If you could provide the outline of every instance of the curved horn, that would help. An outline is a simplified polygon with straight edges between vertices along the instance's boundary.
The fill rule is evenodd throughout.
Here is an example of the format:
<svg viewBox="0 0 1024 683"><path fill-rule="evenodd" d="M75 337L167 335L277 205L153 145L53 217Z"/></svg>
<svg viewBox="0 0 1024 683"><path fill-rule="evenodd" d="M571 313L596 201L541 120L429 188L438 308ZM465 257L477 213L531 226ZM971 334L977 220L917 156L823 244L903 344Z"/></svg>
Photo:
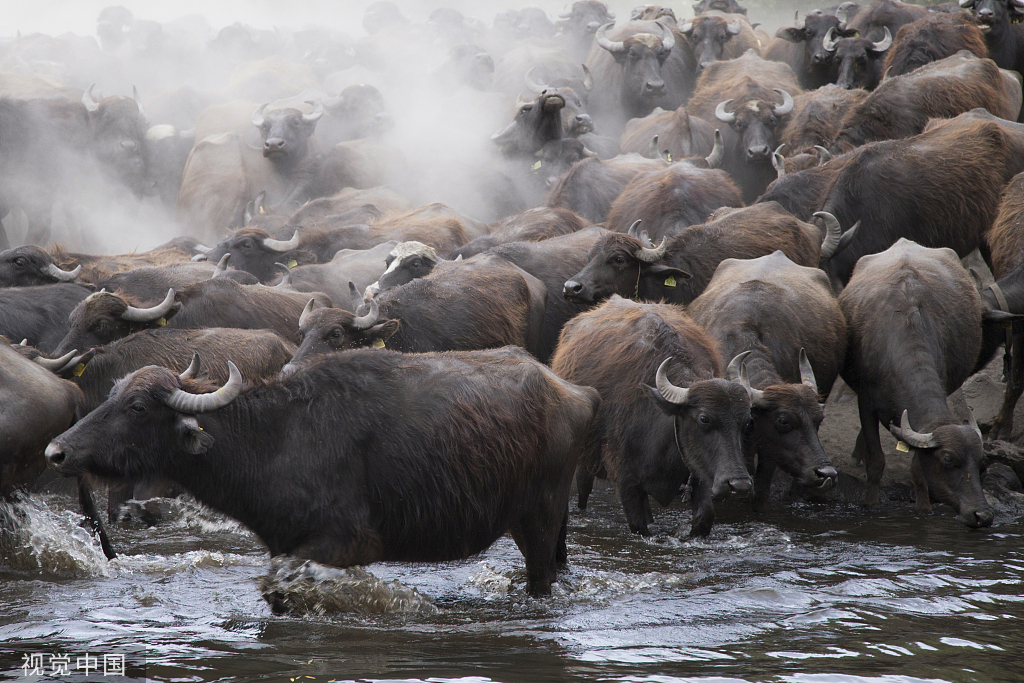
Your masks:
<svg viewBox="0 0 1024 683"><path fill-rule="evenodd" d="M716 108L715 113L716 118L721 121L727 123L735 122L736 116L734 112L726 112L726 107L734 100L730 99L719 103Z"/></svg>
<svg viewBox="0 0 1024 683"><path fill-rule="evenodd" d="M792 96L784 90L777 88L772 89L783 97L783 104L774 106L774 112L776 116L783 116L788 114L794 109L794 102Z"/></svg>
<svg viewBox="0 0 1024 683"><path fill-rule="evenodd" d="M727 24L727 29L728 34L733 35L738 35L742 29L741 20L737 19Z"/></svg>
<svg viewBox="0 0 1024 683"><path fill-rule="evenodd" d="M265 103L257 108L253 113L251 117L251 123L256 127L261 127L264 122L264 118L263 113L265 109L269 103Z"/></svg>
<svg viewBox="0 0 1024 683"><path fill-rule="evenodd" d="M604 49L614 54L622 53L625 49L625 43L622 41L611 41L606 36L607 30L615 24L607 23L598 29L595 35L595 42Z"/></svg>
<svg viewBox="0 0 1024 683"><path fill-rule="evenodd" d="M229 379L224 386L212 393L206 394L192 394L176 388L165 400L166 405L179 412L189 414L195 414L209 412L224 407L233 401L240 394L242 383L241 374L233 362L228 361L229 373Z"/></svg>
<svg viewBox="0 0 1024 683"><path fill-rule="evenodd" d="M343 95L339 94L339 95L334 97L326 96L321 98L320 100L324 108L329 109L333 109L341 105L345 99Z"/></svg>
<svg viewBox="0 0 1024 683"><path fill-rule="evenodd" d="M211 278L216 278L220 276L225 272L227 268L227 264L230 258L231 254L229 252L224 254L217 264L215 268L214 272Z"/></svg>
<svg viewBox="0 0 1024 683"><path fill-rule="evenodd" d="M192 248L196 251L202 254L205 254L213 250L213 247L208 247L201 244L197 244Z"/></svg>
<svg viewBox="0 0 1024 683"><path fill-rule="evenodd" d="M274 265L279 267L284 270L281 280L274 288L290 288L292 285L291 281L292 271L285 263L275 262Z"/></svg>
<svg viewBox="0 0 1024 683"><path fill-rule="evenodd" d="M785 168L785 158L779 151L785 146L785 142L775 149L772 155L772 167L776 170L778 179L784 177L786 173Z"/></svg>
<svg viewBox="0 0 1024 683"><path fill-rule="evenodd" d="M799 370L802 384L810 387L816 395L818 391L814 374L812 367L807 356L805 348L801 348L799 355Z"/></svg>
<svg viewBox="0 0 1024 683"><path fill-rule="evenodd" d="M145 119L145 114L141 100L139 96L138 91L134 84L132 87L132 92L133 100L135 101L138 108L139 115Z"/></svg>
<svg viewBox="0 0 1024 683"><path fill-rule="evenodd" d="M692 32L693 28L693 21L689 21L679 27L680 32L686 35Z"/></svg>
<svg viewBox="0 0 1024 683"><path fill-rule="evenodd" d="M95 100L92 93L96 83L92 83L82 96L82 103L89 113L94 112L98 110L100 103Z"/></svg>
<svg viewBox="0 0 1024 683"><path fill-rule="evenodd" d="M842 235L841 225L838 220L833 214L823 211L817 211L812 216L821 218L825 226L826 231L826 235L821 245L820 254L820 260L823 261L829 259L837 252Z"/></svg>
<svg viewBox="0 0 1024 683"><path fill-rule="evenodd" d="M593 85L593 77L589 69L585 64L581 64L584 75L582 83L585 90L588 92L592 89Z"/></svg>
<svg viewBox="0 0 1024 683"><path fill-rule="evenodd" d="M182 380L195 378L199 372L201 364L200 356L198 352L194 352L192 359L188 367L178 376Z"/></svg>
<svg viewBox="0 0 1024 683"><path fill-rule="evenodd" d="M673 32L667 27L659 21L654 22L662 29L662 47L664 51L669 52L675 47L675 38Z"/></svg>
<svg viewBox="0 0 1024 683"><path fill-rule="evenodd" d="M975 4L975 0L959 0L959 6L966 9L971 7Z"/></svg>
<svg viewBox="0 0 1024 683"><path fill-rule="evenodd" d="M823 48L828 52L835 52L837 49L838 41L834 39L835 29L833 28L829 28L823 39Z"/></svg>
<svg viewBox="0 0 1024 683"><path fill-rule="evenodd" d="M737 381L741 366L752 352L750 349L739 353L731 360L726 369L725 374L725 378L730 381Z"/></svg>
<svg viewBox="0 0 1024 683"><path fill-rule="evenodd" d="M79 265L71 271L65 271L50 262L45 269L47 274L51 277L62 282L71 282L77 279L82 269L82 265Z"/></svg>
<svg viewBox="0 0 1024 683"><path fill-rule="evenodd" d="M836 9L836 16L839 21L838 29L841 31L845 31L847 29L848 15L849 10L858 4L855 2L844 2Z"/></svg>
<svg viewBox="0 0 1024 683"><path fill-rule="evenodd" d="M875 52L883 52L890 48L893 41L891 33L888 27L883 27L884 31L884 36L881 41L873 43L871 49Z"/></svg>
<svg viewBox="0 0 1024 683"><path fill-rule="evenodd" d="M640 218L631 225L627 232L628 235L636 239L640 239L638 233L637 229L642 221Z"/></svg>
<svg viewBox="0 0 1024 683"><path fill-rule="evenodd" d="M306 101L307 104L313 105L313 110L311 113L302 115L302 121L306 123L314 123L320 119L324 112L324 105L318 101Z"/></svg>
<svg viewBox="0 0 1024 683"><path fill-rule="evenodd" d="M936 448L938 445L933 433L921 433L914 431L911 427L909 422L908 411L904 410L901 417L901 423L899 427L889 424L889 431L897 438L905 442L909 445L915 448L921 449Z"/></svg>
<svg viewBox="0 0 1024 683"><path fill-rule="evenodd" d="M648 152L649 158L656 159L661 157L661 153L658 147L659 135L655 134L652 138L650 146Z"/></svg>
<svg viewBox="0 0 1024 683"><path fill-rule="evenodd" d="M984 440L980 429L973 413L973 409L968 406L968 424L978 435L979 439Z"/></svg>
<svg viewBox="0 0 1024 683"><path fill-rule="evenodd" d="M714 169L719 168L724 158L725 150L721 133L719 129L715 129L714 141L713 148L705 160L709 169Z"/></svg>
<svg viewBox="0 0 1024 683"><path fill-rule="evenodd" d="M678 387L671 383L667 376L667 367L674 357L667 357L659 367L656 374L656 386L659 392L664 399L676 405L682 405L687 402L688 388Z"/></svg>
<svg viewBox="0 0 1024 683"><path fill-rule="evenodd" d="M297 249L299 245L299 232L297 229L290 240L285 241L272 239L268 237L262 240L262 244L266 249L277 252L287 252Z"/></svg>
<svg viewBox="0 0 1024 683"><path fill-rule="evenodd" d="M819 161L819 165L824 164L832 160L832 156L830 152L824 147L819 145L815 145L814 148L818 153Z"/></svg>
<svg viewBox="0 0 1024 683"><path fill-rule="evenodd" d="M524 81L528 89L538 94L545 90L547 86L538 82L533 80L532 76L533 72L541 65L534 65L524 76Z"/></svg>
<svg viewBox="0 0 1024 683"><path fill-rule="evenodd" d="M21 346L29 346L28 340L29 339L25 338L18 344Z"/></svg>
<svg viewBox="0 0 1024 683"><path fill-rule="evenodd" d="M52 372L56 372L61 369L74 357L77 352L77 348L58 358L51 359L40 356L33 358L33 361L42 367Z"/></svg>
<svg viewBox="0 0 1024 683"><path fill-rule="evenodd" d="M315 299L311 298L304 307L300 315L298 323L300 329L303 327L310 314L312 313Z"/></svg>
<svg viewBox="0 0 1024 683"><path fill-rule="evenodd" d="M763 391L752 388L749 382L746 363L744 359L740 364L738 375L736 382L740 384L747 392L751 402L751 407L757 407L763 404Z"/></svg>
<svg viewBox="0 0 1024 683"><path fill-rule="evenodd" d="M639 260L646 263L653 263L662 259L666 253L667 247L667 236L665 236L657 247L653 248L646 247L642 247L633 254Z"/></svg>
<svg viewBox="0 0 1024 683"><path fill-rule="evenodd" d="M149 322L166 316L173 306L175 293L173 288L169 288L164 300L159 304L150 308L136 308L132 306L128 306L126 311L121 316L122 319L132 322Z"/></svg>
<svg viewBox="0 0 1024 683"><path fill-rule="evenodd" d="M363 316L354 317L351 326L357 330L366 330L376 324L379 318L379 306L375 299L369 300L369 311Z"/></svg>
<svg viewBox="0 0 1024 683"><path fill-rule="evenodd" d="M353 312L357 312L367 301L357 288L353 281L349 281L349 291Z"/></svg>
<svg viewBox="0 0 1024 683"><path fill-rule="evenodd" d="M891 72L893 68L894 67L890 66L884 72L882 77L882 81L883 83L887 81L891 78Z"/></svg>

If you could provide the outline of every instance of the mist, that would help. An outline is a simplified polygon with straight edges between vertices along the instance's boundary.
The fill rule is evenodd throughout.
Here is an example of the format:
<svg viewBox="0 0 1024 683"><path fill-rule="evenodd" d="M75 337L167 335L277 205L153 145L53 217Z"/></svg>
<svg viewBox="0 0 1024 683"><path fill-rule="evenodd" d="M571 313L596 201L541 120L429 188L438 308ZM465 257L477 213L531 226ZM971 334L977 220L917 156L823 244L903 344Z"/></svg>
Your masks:
<svg viewBox="0 0 1024 683"><path fill-rule="evenodd" d="M501 217L493 195L506 192L497 178L508 169L489 137L511 121L516 109L514 93L477 90L455 81L445 72L449 46L460 38L432 33L389 45L382 61L372 71L359 63L338 64L338 68L312 68L309 37L329 35L341 45L352 45L368 36L361 23L367 3L327 3L320 0L221 2L182 1L173 3L130 0L121 3L134 17L127 44L116 49L99 44L96 19L109 3L49 0L5 8L4 35L0 35L0 76L3 93L25 98L61 94L75 101L94 83L97 96L130 96L136 86L148 124L187 129L205 107L234 103L239 113L217 133L233 133L252 150L260 143L258 132L248 121L252 108L267 103L310 109L303 101L335 96L346 86L365 83L375 86L383 96L394 125L379 137L373 158L388 160L384 184L401 194L413 207L439 201L484 223ZM230 226L203 229L183 222L175 207L152 190L139 197L80 160L83 178L70 197L62 197L52 206L50 243L81 251L117 253L148 249L180 235L190 234L204 242L215 242ZM421 27L436 8L458 9L482 31L492 26L497 12L541 6L552 21L569 8L570 2L472 2L460 0L432 3L397 0L397 4L410 23ZM782 3L748 3L750 20L769 33L793 22L794 5ZM222 28L243 23L260 49L251 54L211 47ZM13 247L29 238L26 215L16 208L3 221ZM295 67L274 80L246 70L267 59ZM606 2L620 25L627 20L636 2ZM31 96L10 91L13 77L32 76ZM500 62L503 47L480 32L482 48ZM197 100L182 112L167 103L182 91ZM693 16L689 3L673 7L680 21ZM41 36L58 37L71 47L56 48ZM536 188L525 191L530 206L542 197ZM245 191L250 198L261 188L249 187Z"/></svg>

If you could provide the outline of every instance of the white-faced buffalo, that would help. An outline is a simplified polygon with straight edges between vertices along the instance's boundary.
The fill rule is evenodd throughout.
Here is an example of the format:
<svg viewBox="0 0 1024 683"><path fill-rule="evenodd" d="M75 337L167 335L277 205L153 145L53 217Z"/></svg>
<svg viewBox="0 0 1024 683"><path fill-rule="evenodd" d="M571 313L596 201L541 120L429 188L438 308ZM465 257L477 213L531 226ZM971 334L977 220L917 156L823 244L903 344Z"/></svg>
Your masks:
<svg viewBox="0 0 1024 683"><path fill-rule="evenodd" d="M771 163L771 153L776 147L776 133L794 106L793 96L803 93L791 68L783 63L766 61L753 52L749 51L738 59L713 63L702 73L693 97L688 104L689 113L710 121L718 120L729 125L722 130L726 151L722 167L731 174L741 188L745 201L751 202L759 196L776 175Z"/></svg>
<svg viewBox="0 0 1024 683"><path fill-rule="evenodd" d="M691 535L707 536L714 522L714 500L733 494L749 494L753 485L743 460L743 435L751 422L749 391L739 384L720 379L720 358L714 343L680 308L669 304L639 304L614 296L600 307L577 316L566 325L551 365L555 372L568 380L597 389L602 401L577 472L580 509L585 508L595 475L615 482L631 532L647 535L653 519L648 495L664 506L670 504L689 478L693 513Z"/></svg>
<svg viewBox="0 0 1024 683"><path fill-rule="evenodd" d="M842 153L871 141L905 138L921 132L930 118L949 118L976 108L984 108L997 117L1016 120L1021 104L1021 84L1015 78L1000 70L992 60L978 58L968 51L961 51L953 56L928 64L906 74L886 79L866 98L847 112L838 134L828 149L833 153Z"/></svg>
<svg viewBox="0 0 1024 683"><path fill-rule="evenodd" d="M241 375L233 366L229 383L212 394L201 394L209 385L162 368L143 368L118 385L107 403L49 444L46 457L63 476L84 472L120 477L167 477L181 484L200 501L243 522L265 542L272 556L284 554L342 567L385 561L438 561L460 559L480 552L509 531L526 558L528 593L548 595L558 561L563 561L567 505L573 471L599 400L596 392L561 380L521 350L508 348L477 353L408 355L375 350L357 350L331 356L274 383L243 391Z"/></svg>
<svg viewBox="0 0 1024 683"><path fill-rule="evenodd" d="M965 425L950 412L945 399L971 375L980 348L982 305L976 288L954 252L949 249L929 249L902 238L885 252L862 257L838 301L849 326L849 351L842 377L857 393L861 424L855 455L865 463L868 481L865 504L876 505L886 458L879 437L879 422L913 451L912 470L918 510L930 510L932 501L950 504L963 522L972 527L991 526L993 515L981 487L979 467L984 454L981 433L972 419Z"/></svg>
<svg viewBox="0 0 1024 683"><path fill-rule="evenodd" d="M401 322L399 330L386 341L388 348L405 352L484 349L510 345L519 346L537 355L545 309L546 288L543 282L500 257L484 253L463 261L441 261L425 276L379 294L376 298L382 317Z"/></svg>
<svg viewBox="0 0 1024 683"><path fill-rule="evenodd" d="M16 340L27 339L28 344L46 353L54 351L69 330L69 316L78 304L93 293L89 288L73 283L58 283L48 285L5 288L0 289L0 334Z"/></svg>
<svg viewBox="0 0 1024 683"><path fill-rule="evenodd" d="M698 15L693 19L678 27L679 32L683 34L694 53L696 75L700 75L706 67L715 61L734 59L744 54L747 50L752 49L760 53L759 41L745 16L724 14L715 11Z"/></svg>
<svg viewBox="0 0 1024 683"><path fill-rule="evenodd" d="M687 159L671 164L667 169L640 174L630 182L611 205L606 223L608 230L625 233L636 220L641 220L651 239L656 240L688 226L704 223L715 209L723 207L740 207L743 202L739 191L727 172L718 169L694 167ZM722 150L721 145L708 158L708 164L721 158Z"/></svg>
<svg viewBox="0 0 1024 683"><path fill-rule="evenodd" d="M763 56L769 60L787 63L796 74L802 87L811 90L832 82L832 65L831 54L824 48L824 38L829 31L838 27L839 20L834 13L825 10L815 9L806 15L801 25L781 28L776 32L775 39L764 49Z"/></svg>
<svg viewBox="0 0 1024 683"><path fill-rule="evenodd" d="M545 201L548 206L565 208L573 211L584 219L596 223L604 222L613 202L634 177L644 172L665 169L668 164L662 159L648 159L636 154L625 154L609 160L585 159L574 164L552 187Z"/></svg>
<svg viewBox="0 0 1024 683"><path fill-rule="evenodd" d="M967 50L982 59L989 56L985 41L985 33L967 14L959 12L953 14L941 13L933 14L905 25L896 32L892 48L887 51L882 73L891 76L903 75L929 63L951 56L962 50ZM1001 68L1008 68L996 61Z"/></svg>
<svg viewBox="0 0 1024 683"><path fill-rule="evenodd" d="M707 288L686 310L716 342L724 358L733 358L725 377L736 381L744 368L752 386L751 409L754 421L753 432L747 437L748 463L756 452L755 507L762 510L767 507L774 473L780 466L800 486L823 492L835 485L837 474L818 440L817 431L824 417L821 401L828 395L845 359L847 342L846 325L827 278L819 268L799 266L788 259L781 251L752 260L727 259L720 264Z"/></svg>
<svg viewBox="0 0 1024 683"><path fill-rule="evenodd" d="M63 270L54 264L52 256L38 247L27 245L0 252L0 287L14 287L53 284L59 282L75 282L82 270L80 265L71 270Z"/></svg>
<svg viewBox="0 0 1024 683"><path fill-rule="evenodd" d="M823 196L821 209L835 215L845 228L860 220L861 225L845 247L837 251L823 267L836 286L848 280L859 258L867 254L884 251L902 237L932 248L949 247L964 257L982 244L982 238L996 216L1000 192L1013 176L1024 169L1024 135L1017 124L1002 121L983 112L971 112L947 121L938 121L925 132L910 138L870 143L829 164L843 163ZM912 183L913 191L892 193L891 188L896 177ZM927 66L912 73L921 73Z"/></svg>
<svg viewBox="0 0 1024 683"><path fill-rule="evenodd" d="M142 308L132 305L132 298L108 292L97 292L81 302L70 315L71 328L56 350L63 354L72 349L84 350L105 344L135 332L165 326L180 329L198 329L210 327L227 327L245 329L271 329L296 342L297 322L307 298L267 287L242 285L231 279L219 277L188 286L178 293L169 288L163 301L153 306Z"/></svg>
<svg viewBox="0 0 1024 683"><path fill-rule="evenodd" d="M620 135L626 120L647 115L657 106L672 108L678 107L692 90L695 70L692 55L682 36L677 39L672 29L662 23L651 21L632 21L613 31L610 24L601 27L597 32L594 45L586 63L594 78L594 87L589 98L589 108L600 130L605 134Z"/></svg>
<svg viewBox="0 0 1024 683"><path fill-rule="evenodd" d="M613 294L648 301L666 301L685 305L701 294L721 261L727 258L747 259L760 257L781 249L793 262L810 267L817 266L821 254L822 234L816 226L800 221L774 203L761 203L746 208L724 210L722 215L707 223L691 226L670 234L656 247L638 238L634 228L629 234L610 232L590 251L590 263L564 285L563 294L570 301L599 302Z"/></svg>
<svg viewBox="0 0 1024 683"><path fill-rule="evenodd" d="M873 90L881 80L883 63L886 55L893 42L889 27L884 27L884 35L880 40L874 41L861 36L837 37L835 31L830 29L823 39L824 50L830 54L836 76L836 83L840 88Z"/></svg>

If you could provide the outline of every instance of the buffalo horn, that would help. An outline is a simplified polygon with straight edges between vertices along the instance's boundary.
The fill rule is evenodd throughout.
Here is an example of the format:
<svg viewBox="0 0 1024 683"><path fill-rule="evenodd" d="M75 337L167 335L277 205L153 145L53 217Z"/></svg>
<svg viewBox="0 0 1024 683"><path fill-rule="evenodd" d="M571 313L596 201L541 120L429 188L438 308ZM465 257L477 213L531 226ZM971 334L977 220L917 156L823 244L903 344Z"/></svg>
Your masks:
<svg viewBox="0 0 1024 683"><path fill-rule="evenodd" d="M810 363L805 349L801 347L799 355L799 367L801 383L811 388L817 395L818 391L814 374L812 367Z"/></svg>
<svg viewBox="0 0 1024 683"><path fill-rule="evenodd" d="M320 101L325 109L333 109L341 105L344 100L344 96L339 94L338 96L332 97L322 97Z"/></svg>
<svg viewBox="0 0 1024 683"><path fill-rule="evenodd" d="M256 127L261 127L264 122L263 112L269 103L265 103L257 108L253 113L251 117L251 123Z"/></svg>
<svg viewBox="0 0 1024 683"><path fill-rule="evenodd" d="M656 386L660 394L665 400L677 405L682 405L687 402L688 388L678 387L671 383L667 376L667 367L674 357L667 357L659 367L656 374Z"/></svg>
<svg viewBox="0 0 1024 683"><path fill-rule="evenodd" d="M781 178L785 176L785 158L779 151L785 146L785 142L775 149L772 155L772 164L777 173L777 177Z"/></svg>
<svg viewBox="0 0 1024 683"><path fill-rule="evenodd" d="M138 91L134 84L132 87L132 92L133 98L137 105L139 114L141 117L145 118L145 114L141 100L139 96Z"/></svg>
<svg viewBox="0 0 1024 683"><path fill-rule="evenodd" d="M646 263L653 263L662 259L666 253L667 247L667 237L663 237L661 242L656 248L642 247L633 254L639 260Z"/></svg>
<svg viewBox="0 0 1024 683"><path fill-rule="evenodd" d="M794 109L794 102L792 96L784 90L777 88L772 89L783 97L783 104L774 106L774 112L776 116L783 116L788 114Z"/></svg>
<svg viewBox="0 0 1024 683"><path fill-rule="evenodd" d="M92 83L83 95L81 102L89 112L96 112L101 104L95 100L92 93L96 83Z"/></svg>
<svg viewBox="0 0 1024 683"><path fill-rule="evenodd" d="M305 322L308 318L308 316L312 313L315 299L311 298L304 307L300 315L298 323L300 329L303 327Z"/></svg>
<svg viewBox="0 0 1024 683"><path fill-rule="evenodd" d="M199 352L194 352L192 359L188 367L178 376L182 380L195 378L199 372L201 363Z"/></svg>
<svg viewBox="0 0 1024 683"><path fill-rule="evenodd" d="M679 27L679 31L684 34L687 35L692 32L693 28L693 22L689 21Z"/></svg>
<svg viewBox="0 0 1024 683"><path fill-rule="evenodd" d="M228 262L231 256L230 252L224 254L217 264L215 268L214 272L211 278L216 278L222 275L226 271Z"/></svg>
<svg viewBox="0 0 1024 683"><path fill-rule="evenodd" d="M731 360L726 369L725 378L730 381L737 381L739 376L739 371L741 366L752 352L750 349L739 353Z"/></svg>
<svg viewBox="0 0 1024 683"><path fill-rule="evenodd" d="M625 43L622 41L611 41L606 36L607 30L615 24L607 23L598 29L595 35L595 40L598 45L604 49L614 54L622 53L625 49Z"/></svg>
<svg viewBox="0 0 1024 683"><path fill-rule="evenodd" d="M199 262L208 260L206 253L200 253L191 257L191 261L195 262Z"/></svg>
<svg viewBox="0 0 1024 683"><path fill-rule="evenodd" d="M884 36L882 40L872 44L872 51L877 52L883 52L890 48L893 42L891 33L887 27L883 27L884 31Z"/></svg>
<svg viewBox="0 0 1024 683"><path fill-rule="evenodd" d="M667 27L659 21L654 22L662 29L662 47L667 52L673 50L675 43L675 38L673 32Z"/></svg>
<svg viewBox="0 0 1024 683"><path fill-rule="evenodd" d="M1011 0L1011 4L1014 11L1018 14L1024 14L1024 3L1020 0Z"/></svg>
<svg viewBox="0 0 1024 683"><path fill-rule="evenodd" d="M840 223L833 214L823 211L818 211L812 215L821 218L826 228L826 235L822 243L820 251L820 260L823 261L832 257L838 249L839 244L842 237L842 231Z"/></svg>
<svg viewBox="0 0 1024 683"><path fill-rule="evenodd" d="M819 161L819 165L824 164L832 160L832 156L830 152L824 147L819 145L815 145L814 148L818 153Z"/></svg>
<svg viewBox="0 0 1024 683"><path fill-rule="evenodd" d="M56 372L61 369L74 357L77 352L77 348L58 358L51 359L40 356L33 358L33 361L42 367L52 372Z"/></svg>
<svg viewBox="0 0 1024 683"><path fill-rule="evenodd" d="M838 42L834 38L835 29L830 27L823 39L823 48L829 52L835 52L837 48Z"/></svg>
<svg viewBox="0 0 1024 683"><path fill-rule="evenodd" d="M349 292L351 300L352 310L353 312L357 312L366 302L366 300L352 281L349 281Z"/></svg>
<svg viewBox="0 0 1024 683"><path fill-rule="evenodd" d="M978 435L979 439L983 440L982 434L974 415L973 410L968 405L968 424Z"/></svg>
<svg viewBox="0 0 1024 683"><path fill-rule="evenodd" d="M209 247L199 244L194 245L194 250L202 254L205 254L212 251L213 247Z"/></svg>
<svg viewBox="0 0 1024 683"><path fill-rule="evenodd" d="M61 282L71 282L77 279L82 269L82 265L79 265L71 271L64 271L52 263L47 265L46 271L49 276Z"/></svg>
<svg viewBox="0 0 1024 683"><path fill-rule="evenodd" d="M290 240L285 241L272 239L268 237L262 240L262 244L266 249L277 252L287 252L297 249L299 245L299 232L297 229Z"/></svg>
<svg viewBox="0 0 1024 683"><path fill-rule="evenodd" d="M292 271L285 263L275 262L274 265L282 268L284 272L280 281L275 287L276 288L286 289L291 288L292 284L291 281Z"/></svg>
<svg viewBox="0 0 1024 683"><path fill-rule="evenodd" d="M736 117L735 112L726 112L726 107L734 100L730 99L719 103L716 108L715 113L716 118L725 123L731 123L735 121Z"/></svg>
<svg viewBox="0 0 1024 683"><path fill-rule="evenodd" d="M640 218L631 225L627 232L628 235L634 238L639 239L638 230L637 232L638 227L642 221Z"/></svg>
<svg viewBox="0 0 1024 683"><path fill-rule="evenodd" d="M959 6L962 8L969 8L973 6L976 0L959 0Z"/></svg>
<svg viewBox="0 0 1024 683"><path fill-rule="evenodd" d="M524 81L528 89L529 89L535 93L539 94L546 89L547 85L536 81L533 78L533 72L541 65L534 65L524 76Z"/></svg>
<svg viewBox="0 0 1024 683"><path fill-rule="evenodd" d="M656 159L661 157L661 153L658 147L659 135L655 134L652 138L650 146L648 153L649 158Z"/></svg>
<svg viewBox="0 0 1024 683"><path fill-rule="evenodd" d="M302 115L302 121L306 123L313 123L319 120L322 116L324 112L324 105L318 101L306 101L307 104L311 104L313 106L313 110L311 113Z"/></svg>
<svg viewBox="0 0 1024 683"><path fill-rule="evenodd" d="M741 20L737 19L727 25L727 32L731 35L736 35L740 33L742 29Z"/></svg>
<svg viewBox="0 0 1024 683"><path fill-rule="evenodd" d="M583 85L584 89L588 92L592 89L593 85L593 77L589 69L585 64L581 64L582 70L584 75L583 80Z"/></svg>
<svg viewBox="0 0 1024 683"><path fill-rule="evenodd" d="M159 304L150 308L137 308L129 305L124 313L122 313L121 318L131 322L147 322L161 318L166 316L173 306L175 293L173 288L169 288L165 299Z"/></svg>
<svg viewBox="0 0 1024 683"><path fill-rule="evenodd" d="M705 159L709 169L714 169L719 168L724 158L725 150L720 129L715 129L714 142L712 151Z"/></svg>
<svg viewBox="0 0 1024 683"><path fill-rule="evenodd" d="M189 414L196 414L214 411L231 403L240 394L242 383L241 374L233 362L228 361L229 373L229 379L224 386L212 393L206 394L193 394L176 388L165 400L166 405L179 412Z"/></svg>
<svg viewBox="0 0 1024 683"><path fill-rule="evenodd" d="M849 10L858 4L855 2L844 2L836 9L836 16L839 21L838 29L841 31L846 31L848 19L847 17Z"/></svg>
<svg viewBox="0 0 1024 683"><path fill-rule="evenodd" d="M761 407L764 405L763 396L763 391L753 388L750 384L748 377L747 367L745 361L740 364L737 381L748 393L752 407Z"/></svg>
<svg viewBox="0 0 1024 683"><path fill-rule="evenodd" d="M936 448L938 445L933 433L918 433L912 429L909 422L908 411L904 410L902 414L900 427L896 427L890 423L889 429L892 434L912 447L920 449Z"/></svg>
<svg viewBox="0 0 1024 683"><path fill-rule="evenodd" d="M28 339L26 338L24 338L20 343L19 345L22 346L29 346Z"/></svg>
<svg viewBox="0 0 1024 683"><path fill-rule="evenodd" d="M357 330L365 330L370 328L377 323L379 316L379 308L376 299L371 299L368 304L369 309L366 315L354 317L351 326Z"/></svg>

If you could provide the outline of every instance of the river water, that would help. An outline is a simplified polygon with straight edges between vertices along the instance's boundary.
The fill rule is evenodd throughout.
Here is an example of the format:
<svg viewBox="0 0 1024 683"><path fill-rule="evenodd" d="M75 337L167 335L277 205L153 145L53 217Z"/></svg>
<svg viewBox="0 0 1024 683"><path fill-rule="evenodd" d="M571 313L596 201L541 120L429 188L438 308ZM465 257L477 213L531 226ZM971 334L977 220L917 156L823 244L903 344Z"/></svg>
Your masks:
<svg viewBox="0 0 1024 683"><path fill-rule="evenodd" d="M378 564L362 570L336 570L290 562L271 562L257 539L240 526L188 500L161 501L166 519L155 526L123 525L110 530L120 557L108 563L93 540L78 526L77 501L58 494L43 494L0 509L0 643L0 680L100 680L75 671L52 677L50 656L69 655L126 653L128 663L145 657L146 677L162 681L600 681L666 683L689 682L897 683L1024 680L1024 564L1021 515L999 506L994 527L974 532L956 521L948 507L926 516L914 512L911 503L893 502L874 512L847 504L776 503L771 513L755 518L744 501L717 506L719 517L709 540L688 540L689 513L681 503L655 511L654 537L644 539L629 534L613 488L597 486L587 512L570 511L569 564L548 600L527 598L522 557L508 537L474 559L432 565ZM293 612L276 617L261 591L273 592ZM41 677L22 666L32 654L45 656Z"/></svg>

